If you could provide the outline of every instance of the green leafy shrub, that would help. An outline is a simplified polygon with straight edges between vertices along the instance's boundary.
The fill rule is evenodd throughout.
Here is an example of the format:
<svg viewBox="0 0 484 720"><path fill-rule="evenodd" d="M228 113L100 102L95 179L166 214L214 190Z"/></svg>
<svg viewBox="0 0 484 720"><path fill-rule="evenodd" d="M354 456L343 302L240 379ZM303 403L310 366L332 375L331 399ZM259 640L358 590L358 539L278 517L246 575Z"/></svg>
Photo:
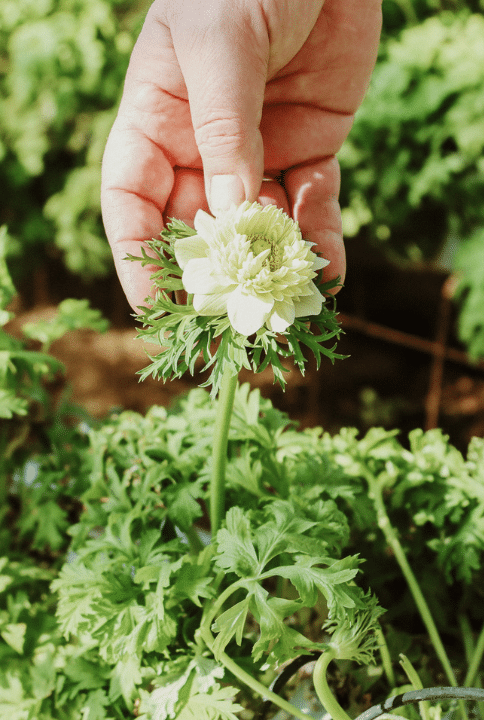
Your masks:
<svg viewBox="0 0 484 720"><path fill-rule="evenodd" d="M359 111L352 131L340 154L343 171L343 215L346 235L354 235L364 227L370 238L394 256L417 260L435 256L450 233L465 238L484 222L482 206L484 138L482 87L484 83L484 15L465 12L456 15L443 13L402 31L400 35L383 43L368 95Z"/></svg>
<svg viewBox="0 0 484 720"><path fill-rule="evenodd" d="M6 0L0 6L0 146L0 180L3 190L3 205L0 221L7 223L16 242L10 250L18 260L14 267L17 273L32 267L32 256L38 263L42 259L44 246L55 244L70 271L90 277L105 274L111 267L111 256L103 232L100 215L100 164L106 138L113 121L131 50L148 4L141 2L135 6L120 0Z"/></svg>
<svg viewBox="0 0 484 720"><path fill-rule="evenodd" d="M48 392L39 394L35 418L43 407L42 432L33 433L31 388L40 387L48 366L46 351L29 351L25 367L17 361L20 343L2 330L2 346L10 359L3 383L20 405L1 426L3 453L0 583L0 720L109 720L113 718L235 720L239 716L254 717L261 692L291 712L291 705L263 688L276 676L278 665L311 652L318 654L316 680L332 659L372 663L381 608L363 585L375 588L389 607L384 619L389 647L410 651L420 672L431 682L440 670L427 667L428 649L411 600L394 587L401 579L396 561L388 549L388 529L398 537L419 584L428 590L437 625L443 634L454 623L457 606L467 649L484 620L481 598L484 551L483 440L473 440L466 460L440 432L413 431L406 449L393 433L374 427L362 438L350 427L332 437L318 428L299 431L286 415L246 385L237 388L229 430L226 474L227 509L219 532L211 538L207 514L217 402L204 389L194 389L171 410L154 406L145 416L126 410L95 425L53 413ZM374 671L353 676L380 700L395 686L391 673L378 658ZM74 323L69 305L48 325L28 328L28 334L46 343ZM449 649L453 667L462 674L466 664L464 648L454 636ZM3 263L0 267L5 303L14 291ZM82 305L88 327L102 322ZM466 660L478 668L481 643ZM385 502L388 521L383 523L378 497ZM27 422L28 432L19 432L19 420Z"/></svg>
<svg viewBox="0 0 484 720"><path fill-rule="evenodd" d="M384 35L368 94L356 116L354 127L339 156L342 167L342 208L344 232L348 236L362 235L394 260L419 264L425 261L440 261L449 269L458 269L462 277L457 299L459 303L458 334L474 359L484 356L484 350L480 336L483 320L484 280L480 271L484 214L481 200L484 190L484 105L482 89L484 85L484 17L481 4L464 5L441 7L439 13L409 27L402 24L402 12L415 22L429 12L421 3L391 2L386 25L393 28Z"/></svg>
<svg viewBox="0 0 484 720"><path fill-rule="evenodd" d="M450 619L458 596L461 612L482 623L479 600L484 544L482 509L482 441L474 440L467 462L440 433L414 433L407 451L392 434L376 428L360 439L351 429L332 437L316 429L298 432L285 416L244 385L237 394L229 442L228 487L230 510L215 543L201 547L200 538L209 539L203 518L214 410L207 391L195 390L172 412L153 407L145 417L127 411L88 431L89 447L80 436L74 442L80 458L76 490L81 499L73 526L61 530L73 538L68 555L42 568L31 559L19 559L12 544L10 561L3 560L0 601L2 671L0 687L4 717L83 718L88 711L98 718L129 716L135 706L140 717L181 718L211 706L211 718L235 717L251 700L244 692L233 702L239 684L220 659L226 646L231 658L256 675L261 675L261 662L322 648L321 638L303 635L305 608L319 607L320 625L330 609L358 606L366 601L352 581L360 565L351 550L358 547L365 562L364 577L374 579L383 595L390 596L395 577L381 577L385 545L377 535L376 517L364 475L369 469L390 490L388 513L403 538L408 557L424 587L427 574L445 608L442 626ZM52 492L19 479L9 492L21 507L16 523L21 525L27 515L48 510L39 503L42 492ZM215 660L194 631L209 608L218 607L220 613L213 627ZM411 635L406 614L389 611L394 631L405 632L416 653L420 641ZM286 589L285 599L276 600L269 578L281 577ZM45 529L44 546L56 547L59 528ZM453 663L462 666L462 651L454 650ZM224 604L232 593L235 597L232 607Z"/></svg>
<svg viewBox="0 0 484 720"><path fill-rule="evenodd" d="M456 255L455 266L459 279L456 295L456 299L460 306L458 325L459 336L462 342L466 344L469 350L470 357L476 360L484 357L484 228L475 231L467 241L459 249Z"/></svg>

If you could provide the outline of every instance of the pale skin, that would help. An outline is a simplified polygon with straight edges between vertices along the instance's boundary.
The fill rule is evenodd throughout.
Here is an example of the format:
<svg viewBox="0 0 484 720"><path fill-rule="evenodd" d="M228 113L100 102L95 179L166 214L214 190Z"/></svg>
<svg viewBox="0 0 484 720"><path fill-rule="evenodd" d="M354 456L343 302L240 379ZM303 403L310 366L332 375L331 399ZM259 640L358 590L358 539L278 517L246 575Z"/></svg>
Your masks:
<svg viewBox="0 0 484 720"><path fill-rule="evenodd" d="M104 224L121 283L131 306L136 310L151 293L150 268L124 260L126 254L140 255L140 245L158 234L171 216L192 224L198 207L216 214L231 202L253 201L276 204L298 221L304 237L316 244L314 249L331 262L323 271L324 280L345 275L346 266L339 202L340 172L335 155L350 131L354 115L364 97L375 62L381 27L381 0L154 0L131 57L120 107L106 146L103 162L101 198ZM284 188L274 178L279 175L284 170Z"/></svg>

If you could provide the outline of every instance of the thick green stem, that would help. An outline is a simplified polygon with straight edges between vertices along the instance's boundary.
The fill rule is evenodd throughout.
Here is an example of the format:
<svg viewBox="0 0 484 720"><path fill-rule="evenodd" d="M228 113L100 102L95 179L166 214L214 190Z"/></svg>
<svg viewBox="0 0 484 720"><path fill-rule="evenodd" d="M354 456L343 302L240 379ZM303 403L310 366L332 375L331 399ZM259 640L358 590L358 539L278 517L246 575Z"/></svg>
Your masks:
<svg viewBox="0 0 484 720"><path fill-rule="evenodd" d="M215 538L216 534L220 527L225 508L225 473L227 458L227 450L230 421L237 384L237 376L225 370L219 394L217 411L215 422L214 439L212 457L213 461L210 491L210 515L212 538Z"/></svg>
<svg viewBox="0 0 484 720"><path fill-rule="evenodd" d="M322 653L316 663L313 675L313 681L315 689L321 703L327 712L331 716L332 720L351 720L350 717L344 710L337 701L328 684L326 674L329 663L335 658L335 654L332 649Z"/></svg>
<svg viewBox="0 0 484 720"><path fill-rule="evenodd" d="M392 526L385 507L380 486L375 477L368 470L365 474L377 514L378 524L384 535L387 542L392 549L396 559L406 580L435 650L451 685L457 686L456 678L431 613L415 576L408 562L402 547Z"/></svg>

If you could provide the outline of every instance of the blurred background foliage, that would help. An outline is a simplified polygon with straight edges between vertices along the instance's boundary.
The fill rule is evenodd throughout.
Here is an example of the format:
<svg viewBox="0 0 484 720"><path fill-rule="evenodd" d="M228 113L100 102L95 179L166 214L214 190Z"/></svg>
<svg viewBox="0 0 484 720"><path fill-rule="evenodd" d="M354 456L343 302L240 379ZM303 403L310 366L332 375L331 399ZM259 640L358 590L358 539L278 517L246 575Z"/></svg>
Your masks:
<svg viewBox="0 0 484 720"><path fill-rule="evenodd" d="M384 28L377 65L367 97L357 115L351 135L339 154L342 170L342 207L345 234L376 248L397 263L459 271L461 280L456 296L460 305L459 334L475 359L484 356L484 256L484 0L383 0ZM69 272L86 280L113 275L113 266L101 222L99 197L100 165L103 149L120 97L129 56L150 2L119 0L2 0L0 9L0 223L9 226L9 262L15 278L24 276L51 258L60 259Z"/></svg>
<svg viewBox="0 0 484 720"><path fill-rule="evenodd" d="M133 3L125 0L3 0L0 9L0 180L2 191L0 222L9 226L12 267L15 273L32 271L32 265L42 263L46 254L61 254L66 267L72 272L88 278L103 276L113 271L110 254L105 238L100 217L100 165L105 142L114 118L132 48L150 2Z"/></svg>

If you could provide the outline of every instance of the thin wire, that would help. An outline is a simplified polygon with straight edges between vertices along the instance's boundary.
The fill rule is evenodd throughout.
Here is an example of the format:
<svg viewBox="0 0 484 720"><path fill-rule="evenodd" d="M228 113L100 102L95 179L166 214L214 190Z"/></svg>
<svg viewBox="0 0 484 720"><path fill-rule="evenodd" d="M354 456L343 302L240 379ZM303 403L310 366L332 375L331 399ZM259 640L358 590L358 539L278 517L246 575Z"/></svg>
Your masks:
<svg viewBox="0 0 484 720"><path fill-rule="evenodd" d="M358 716L355 720L373 720L393 709L408 704L427 700L432 701L443 699L459 699L477 701L484 700L484 689L475 688L453 687L434 687L421 690L410 691L390 698L378 705L373 706Z"/></svg>
<svg viewBox="0 0 484 720"><path fill-rule="evenodd" d="M308 663L315 660L319 657L320 653L314 653L300 656L294 659L279 675L270 686L270 690L280 695L280 692L284 686L299 669ZM266 716L270 709L272 702L271 700L265 700L258 715L255 716L254 720L265 720Z"/></svg>

